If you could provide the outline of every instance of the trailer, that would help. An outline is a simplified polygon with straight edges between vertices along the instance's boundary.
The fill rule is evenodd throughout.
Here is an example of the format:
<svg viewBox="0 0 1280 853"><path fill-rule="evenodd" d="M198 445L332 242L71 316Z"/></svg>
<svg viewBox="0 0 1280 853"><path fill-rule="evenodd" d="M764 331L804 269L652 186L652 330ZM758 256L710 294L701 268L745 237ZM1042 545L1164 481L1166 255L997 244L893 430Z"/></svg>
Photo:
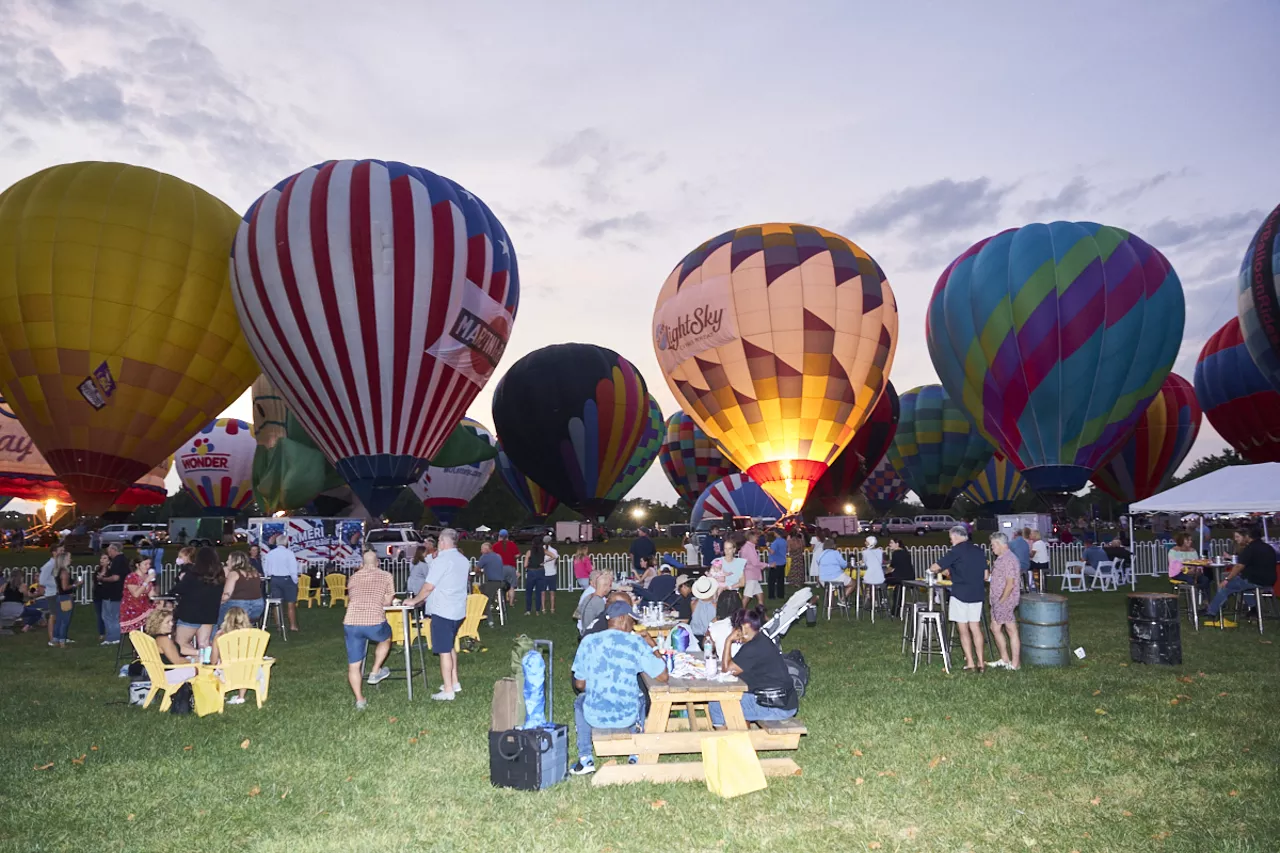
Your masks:
<svg viewBox="0 0 1280 853"><path fill-rule="evenodd" d="M1046 542L1054 536L1054 528L1052 517L1047 514L1023 513L1021 514L1003 514L996 517L998 531L1012 537L1013 533L1025 529L1038 531Z"/></svg>
<svg viewBox="0 0 1280 853"><path fill-rule="evenodd" d="M857 515L841 515L839 516L821 516L816 519L816 526L830 530L838 536L850 536L859 534L862 530Z"/></svg>
<svg viewBox="0 0 1280 853"><path fill-rule="evenodd" d="M190 545L196 547L205 546L230 545L236 542L235 519L231 517L210 517L199 517L171 518L168 525L168 541L182 546Z"/></svg>
<svg viewBox="0 0 1280 853"><path fill-rule="evenodd" d="M331 517L270 517L249 519L249 542L265 548L276 536L282 536L299 561L353 563L360 557L364 536L364 521L359 519Z"/></svg>
<svg viewBox="0 0 1280 853"><path fill-rule="evenodd" d="M555 523L554 534L555 541L566 543L594 542L594 530L591 522L583 521L559 521Z"/></svg>

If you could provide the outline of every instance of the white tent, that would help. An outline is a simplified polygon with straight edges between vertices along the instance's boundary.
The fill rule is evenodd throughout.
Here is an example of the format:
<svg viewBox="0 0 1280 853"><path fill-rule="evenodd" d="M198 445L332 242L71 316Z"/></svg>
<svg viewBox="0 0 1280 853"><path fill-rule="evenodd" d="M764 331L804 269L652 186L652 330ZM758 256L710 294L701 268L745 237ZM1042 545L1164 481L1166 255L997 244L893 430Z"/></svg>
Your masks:
<svg viewBox="0 0 1280 853"><path fill-rule="evenodd" d="M1131 512L1151 513L1158 512L1194 512L1223 514L1280 512L1280 463L1265 463L1222 468L1130 505Z"/></svg>

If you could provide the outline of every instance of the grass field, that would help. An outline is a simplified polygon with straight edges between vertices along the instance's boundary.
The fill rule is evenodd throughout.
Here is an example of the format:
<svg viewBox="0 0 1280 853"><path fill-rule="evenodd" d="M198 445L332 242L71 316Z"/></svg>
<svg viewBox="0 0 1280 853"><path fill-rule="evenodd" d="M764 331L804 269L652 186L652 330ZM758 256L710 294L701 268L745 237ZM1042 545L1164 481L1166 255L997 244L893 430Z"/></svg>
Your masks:
<svg viewBox="0 0 1280 853"><path fill-rule="evenodd" d="M939 664L914 676L899 649L899 623L835 621L793 628L783 646L804 650L814 674L799 715L811 731L794 755L804 773L737 800L721 801L694 784L597 788L578 778L538 794L495 789L488 782L487 730L492 682L509 669L510 640L521 631L556 641L555 718L572 718L567 678L573 650L569 595L562 595L559 618L516 616L512 626L483 632L486 651L461 656L462 693L454 703L407 702L402 682L389 681L368 690L370 710L356 713L346 686L339 610L303 610L302 634L271 642L276 664L269 703L259 712L252 702L200 720L126 706L126 682L113 675L113 651L93 645L91 610L77 609L69 650L47 649L42 633L0 638L0 724L4 733L4 782L0 789L0 851L327 851L332 850L549 851L782 850L1261 851L1280 850L1280 753L1276 714L1280 651L1270 638L1248 630L1183 634L1185 666L1161 669L1129 663L1123 593L1092 593L1071 597L1071 637L1089 656L1068 668L944 676Z"/></svg>

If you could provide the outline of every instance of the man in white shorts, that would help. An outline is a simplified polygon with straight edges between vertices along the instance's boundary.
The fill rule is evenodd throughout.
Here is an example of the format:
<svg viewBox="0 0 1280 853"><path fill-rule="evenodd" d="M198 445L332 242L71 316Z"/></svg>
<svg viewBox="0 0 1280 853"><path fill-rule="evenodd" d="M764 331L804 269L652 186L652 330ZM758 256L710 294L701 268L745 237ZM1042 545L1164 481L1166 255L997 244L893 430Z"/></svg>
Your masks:
<svg viewBox="0 0 1280 853"><path fill-rule="evenodd" d="M948 531L953 548L928 570L936 574L947 572L952 582L950 593L949 620L957 624L966 664L964 672L985 672L984 642L981 624L987 566L987 558L982 549L970 541L967 527L957 524Z"/></svg>

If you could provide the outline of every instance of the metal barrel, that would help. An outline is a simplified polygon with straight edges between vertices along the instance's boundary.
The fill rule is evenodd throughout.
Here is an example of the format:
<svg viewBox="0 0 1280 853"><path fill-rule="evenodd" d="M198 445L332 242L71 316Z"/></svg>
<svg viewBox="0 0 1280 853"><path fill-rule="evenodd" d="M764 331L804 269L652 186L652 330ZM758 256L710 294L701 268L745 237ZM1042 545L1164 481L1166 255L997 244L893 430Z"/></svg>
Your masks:
<svg viewBox="0 0 1280 853"><path fill-rule="evenodd" d="M1069 660L1068 600L1064 595L1030 592L1022 594L1017 613L1023 662L1039 666L1066 666Z"/></svg>
<svg viewBox="0 0 1280 853"><path fill-rule="evenodd" d="M1178 665L1182 662L1178 595L1167 593L1131 593L1127 595L1130 648L1131 659L1138 663Z"/></svg>

